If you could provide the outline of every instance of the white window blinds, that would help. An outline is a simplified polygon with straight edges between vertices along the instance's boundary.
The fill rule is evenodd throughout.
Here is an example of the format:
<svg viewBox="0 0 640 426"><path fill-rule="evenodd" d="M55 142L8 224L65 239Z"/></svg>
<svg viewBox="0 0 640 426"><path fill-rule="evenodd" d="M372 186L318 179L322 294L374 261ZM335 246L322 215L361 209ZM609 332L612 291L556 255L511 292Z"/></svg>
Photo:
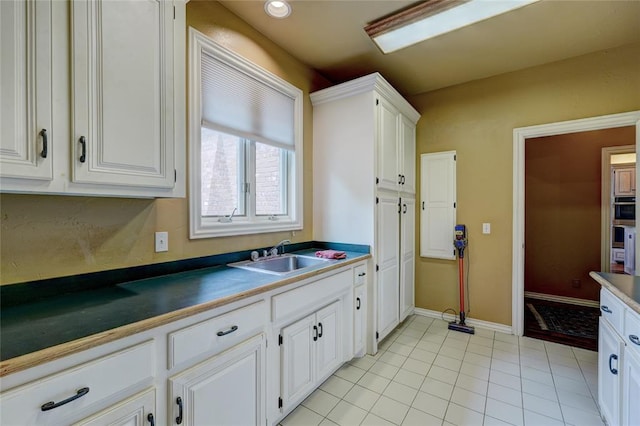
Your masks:
<svg viewBox="0 0 640 426"><path fill-rule="evenodd" d="M270 86L233 66L209 55L204 50L201 59L201 79L202 125L213 126L220 130L277 147L294 151L295 142L295 99L274 87Z"/></svg>

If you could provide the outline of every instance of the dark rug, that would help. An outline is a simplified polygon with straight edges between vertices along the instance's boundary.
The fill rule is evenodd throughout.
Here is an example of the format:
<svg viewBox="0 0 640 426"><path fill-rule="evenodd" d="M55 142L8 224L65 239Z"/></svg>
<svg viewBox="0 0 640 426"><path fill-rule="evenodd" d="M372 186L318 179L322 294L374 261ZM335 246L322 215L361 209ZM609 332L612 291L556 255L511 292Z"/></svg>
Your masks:
<svg viewBox="0 0 640 426"><path fill-rule="evenodd" d="M598 336L598 327L599 309L595 308L579 306L573 306L569 309L563 306L559 306L532 301L527 303L526 306L536 319L541 329L576 337L597 340Z"/></svg>

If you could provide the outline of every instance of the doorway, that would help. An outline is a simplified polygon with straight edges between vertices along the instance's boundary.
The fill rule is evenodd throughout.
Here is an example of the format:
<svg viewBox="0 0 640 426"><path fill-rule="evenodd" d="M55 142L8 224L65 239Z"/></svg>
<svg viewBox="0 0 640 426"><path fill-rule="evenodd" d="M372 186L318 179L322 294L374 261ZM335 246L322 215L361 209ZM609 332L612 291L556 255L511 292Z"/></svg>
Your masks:
<svg viewBox="0 0 640 426"><path fill-rule="evenodd" d="M568 121L514 129L513 192L513 232L512 265L512 333L516 335L522 335L524 330L524 312L525 236L525 140L531 138L565 134L579 132L629 126L635 126L636 146L640 145L640 111ZM636 249L636 258L639 253Z"/></svg>
<svg viewBox="0 0 640 426"><path fill-rule="evenodd" d="M601 246L603 272L620 273L630 272L629 265L625 265L625 258L631 253L626 253L624 245L624 236L626 227L631 226L635 227L635 214L631 215L629 209L634 207L626 203L635 202L635 182L628 182L629 178L635 181L636 150L634 145L623 146L607 147L602 149L601 173L602 177L601 194L601 201L602 235Z"/></svg>

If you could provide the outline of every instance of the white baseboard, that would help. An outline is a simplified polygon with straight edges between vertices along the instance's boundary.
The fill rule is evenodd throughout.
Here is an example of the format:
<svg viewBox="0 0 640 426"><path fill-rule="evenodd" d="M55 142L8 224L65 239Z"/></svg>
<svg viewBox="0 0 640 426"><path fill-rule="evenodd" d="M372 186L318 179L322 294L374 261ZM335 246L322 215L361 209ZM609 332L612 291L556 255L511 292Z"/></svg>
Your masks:
<svg viewBox="0 0 640 426"><path fill-rule="evenodd" d="M512 327L508 325L470 318L466 318L465 322L472 326L508 334L512 334ZM415 308L414 311L415 314L438 319L443 319L447 321L451 321L458 318L451 313L445 312L444 314L441 312L419 308Z"/></svg>
<svg viewBox="0 0 640 426"><path fill-rule="evenodd" d="M540 293L524 291L524 296L528 298L543 300L562 303L599 308L599 303L598 301L583 299L561 296Z"/></svg>

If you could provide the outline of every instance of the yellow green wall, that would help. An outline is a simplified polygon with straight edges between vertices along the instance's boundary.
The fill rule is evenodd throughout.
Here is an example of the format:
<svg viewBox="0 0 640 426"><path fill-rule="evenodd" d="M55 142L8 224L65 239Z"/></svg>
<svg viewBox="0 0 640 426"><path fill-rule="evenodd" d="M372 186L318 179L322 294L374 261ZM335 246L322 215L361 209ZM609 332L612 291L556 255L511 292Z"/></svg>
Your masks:
<svg viewBox="0 0 640 426"><path fill-rule="evenodd" d="M600 52L439 90L412 97L410 101L422 115L417 128L417 154L453 150L457 151L457 221L469 227L470 294L470 317L503 324L511 324L512 268L513 128L630 111L640 109L640 44ZM449 308L458 309L457 262L418 258L416 264L416 307L440 311ZM483 222L491 222L491 234L484 236L481 232Z"/></svg>
<svg viewBox="0 0 640 426"><path fill-rule="evenodd" d="M278 47L216 2L192 1L187 4L187 25L194 27L219 43L295 85L305 92L304 117L304 228L293 236L288 232L235 237L194 240L188 240L188 199L169 199L149 200L4 194L0 195L1 229L0 240L0 284L9 284L33 280L195 257L272 245L286 237L295 242L312 240L312 107L307 94L330 85L322 77ZM169 231L169 253L154 253L154 231Z"/></svg>

